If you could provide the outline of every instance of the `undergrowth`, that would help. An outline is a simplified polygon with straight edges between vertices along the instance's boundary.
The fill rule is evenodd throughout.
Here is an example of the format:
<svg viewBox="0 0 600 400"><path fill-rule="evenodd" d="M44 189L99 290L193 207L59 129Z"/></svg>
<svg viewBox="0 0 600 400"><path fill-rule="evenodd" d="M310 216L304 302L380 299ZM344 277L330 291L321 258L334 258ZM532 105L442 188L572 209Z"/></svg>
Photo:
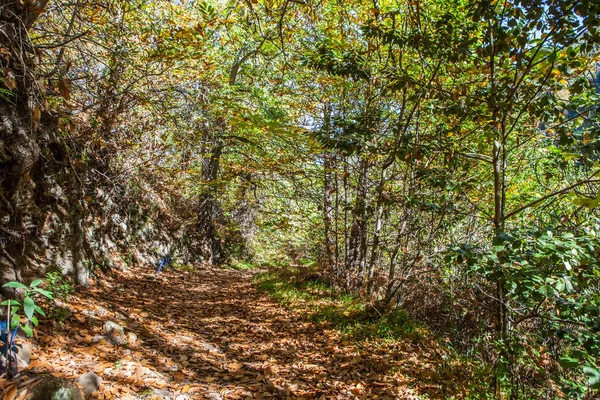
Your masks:
<svg viewBox="0 0 600 400"><path fill-rule="evenodd" d="M75 285L71 277L63 275L59 269L55 268L51 268L46 272L45 279L46 284L48 290L53 293L56 298L67 300L69 296L75 292Z"/></svg>
<svg viewBox="0 0 600 400"><path fill-rule="evenodd" d="M46 300L45 304L47 311L47 318L62 325L67 318L71 315L71 312L61 303L69 300L70 296L76 291L75 284L71 277L63 275L61 271L56 266L52 266L47 271L45 275L46 289L53 294L54 300Z"/></svg>
<svg viewBox="0 0 600 400"><path fill-rule="evenodd" d="M417 339L422 337L424 330L413 322L403 310L396 310L383 313L371 305L365 302L356 296L336 290L325 282L311 276L305 277L295 274L295 268L284 271L260 273L255 276L258 287L269 294L283 305L292 308L305 310L312 321L323 324L330 324L337 330L356 340L375 339L396 340L410 336Z"/></svg>
<svg viewBox="0 0 600 400"><path fill-rule="evenodd" d="M431 344L432 336L426 328L411 320L405 311L398 309L382 312L357 296L335 289L315 273L310 273L312 268L301 267L297 268L288 267L268 272L256 274L254 278L258 288L286 307L305 312L309 319L317 323L329 325L344 335L359 347L365 346L367 341L385 347L401 341L420 345L426 348ZM465 390L459 398L473 400L482 400L493 399L495 395L490 384L491 373L489 366L477 363L462 356L447 344L443 344L441 340L433 339L436 343L433 347L440 347L445 355L436 368L441 375L460 377ZM462 372L457 372L457 367ZM458 398L451 396L447 398Z"/></svg>
<svg viewBox="0 0 600 400"><path fill-rule="evenodd" d="M180 271L193 272L191 273L197 272L195 268L193 266L186 264L180 264L176 262L173 262L172 265L173 268Z"/></svg>
<svg viewBox="0 0 600 400"><path fill-rule="evenodd" d="M258 265L245 261L239 261L235 260L237 261L232 261L231 263L224 265L224 269L225 268L240 270L245 270L256 269L260 268L260 265Z"/></svg>

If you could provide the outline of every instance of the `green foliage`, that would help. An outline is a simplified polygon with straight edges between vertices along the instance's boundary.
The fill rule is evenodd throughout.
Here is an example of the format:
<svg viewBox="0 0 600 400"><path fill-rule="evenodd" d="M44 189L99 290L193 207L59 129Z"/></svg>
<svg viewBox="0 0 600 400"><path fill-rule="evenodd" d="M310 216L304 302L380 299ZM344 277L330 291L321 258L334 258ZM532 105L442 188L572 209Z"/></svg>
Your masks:
<svg viewBox="0 0 600 400"><path fill-rule="evenodd" d="M75 292L75 285L71 277L63 275L59 270L52 270L47 271L45 277L46 286L51 293L57 298L64 299L68 299L71 294Z"/></svg>
<svg viewBox="0 0 600 400"><path fill-rule="evenodd" d="M56 298L64 300L68 300L71 295L75 292L75 285L72 278L64 275L56 268L50 268L46 273L45 277L46 287L54 296ZM47 312L48 318L61 324L71 315L71 312L66 308L60 306L53 302L49 303Z"/></svg>
<svg viewBox="0 0 600 400"><path fill-rule="evenodd" d="M170 266L171 267L175 269L180 271L184 271L194 273L198 271L191 265L186 264L182 264L176 261L171 261Z"/></svg>
<svg viewBox="0 0 600 400"><path fill-rule="evenodd" d="M12 104L14 104L14 100L16 95L12 91L2 88L0 88L0 102L6 102Z"/></svg>
<svg viewBox="0 0 600 400"><path fill-rule="evenodd" d="M261 267L257 265L246 261L242 261L236 260L224 266L227 268L239 270L246 270L257 269Z"/></svg>
<svg viewBox="0 0 600 400"><path fill-rule="evenodd" d="M49 319L56 322L58 325L62 325L68 318L72 316L71 312L67 307L58 306L55 304L51 304L48 308L47 314Z"/></svg>
<svg viewBox="0 0 600 400"><path fill-rule="evenodd" d="M596 367L593 367L589 365L585 365L583 369L584 372L589 381L588 382L591 388L594 389L600 389L600 369Z"/></svg>
<svg viewBox="0 0 600 400"><path fill-rule="evenodd" d="M596 284L600 276L599 252L600 246L600 221L594 219L587 224L569 229L544 230L539 228L517 229L496 236L492 247L486 248L464 245L453 248L446 258L446 262L453 262L466 265L470 273L484 278L490 282L502 282L506 296L506 303L510 306L514 339L508 342L500 342L497 346L505 346L505 353L511 356L505 360L507 365L514 362L526 363L530 349L548 345L545 338L552 338L557 358L565 372L555 374L552 378L564 386L564 392L579 396L587 391L582 379L584 373L589 379L590 386L599 386L593 373L597 368L600 351L600 293ZM536 325L536 331L539 335L531 336L524 334L533 321Z"/></svg>
<svg viewBox="0 0 600 400"><path fill-rule="evenodd" d="M10 310L10 330L19 327L29 336L33 336L33 331L27 322L31 322L33 326L37 326L39 322L37 315L46 316L45 312L35 303L35 298L41 296L52 300L53 296L52 293L39 287L44 281L40 279L32 281L29 287L19 282L14 281L4 284L3 287L8 288L12 288L24 291L22 303L16 300L7 300L1 303L0 305L5 306ZM21 310L25 314L21 316Z"/></svg>

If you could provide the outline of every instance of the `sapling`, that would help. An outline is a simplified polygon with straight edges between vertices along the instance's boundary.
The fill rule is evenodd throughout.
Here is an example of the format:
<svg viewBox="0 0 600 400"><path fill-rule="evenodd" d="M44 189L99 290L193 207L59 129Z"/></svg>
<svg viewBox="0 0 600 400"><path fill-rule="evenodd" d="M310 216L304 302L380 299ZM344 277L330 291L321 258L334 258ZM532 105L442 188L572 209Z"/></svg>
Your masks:
<svg viewBox="0 0 600 400"><path fill-rule="evenodd" d="M28 359L26 354L28 349L20 348L15 345L14 341L18 328L22 329L29 337L33 336L33 330L29 323L36 327L39 322L36 314L45 315L44 311L35 303L34 298L41 295L51 299L53 297L51 293L38 287L44 281L40 280L35 280L28 287L19 282L9 282L2 286L4 287L24 290L23 303L12 299L3 301L0 305L7 306L6 321L0 322L0 336L3 343L0 353L0 373L6 372L10 378L18 373L18 367L28 364L28 360L22 359L21 355ZM25 319L19 313L22 306Z"/></svg>
<svg viewBox="0 0 600 400"><path fill-rule="evenodd" d="M39 287L43 280L39 279L32 281L29 287L19 282L14 281L4 284L3 287L25 290L22 304L14 299L2 301L1 305L7 306L7 329L11 330L17 328L21 328L29 337L33 336L33 330L29 324L30 321L36 327L39 322L36 314L46 315L44 311L35 303L34 298L41 296L51 299L53 299L52 293ZM23 317L19 312L22 306L26 322L23 322Z"/></svg>

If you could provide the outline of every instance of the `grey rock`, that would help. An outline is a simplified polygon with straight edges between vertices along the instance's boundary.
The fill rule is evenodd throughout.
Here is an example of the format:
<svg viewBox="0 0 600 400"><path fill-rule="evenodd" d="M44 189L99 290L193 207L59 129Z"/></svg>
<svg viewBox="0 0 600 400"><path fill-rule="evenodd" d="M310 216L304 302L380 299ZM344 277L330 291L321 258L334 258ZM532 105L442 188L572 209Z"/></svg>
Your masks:
<svg viewBox="0 0 600 400"><path fill-rule="evenodd" d="M84 394L75 384L65 379L56 377L52 375L44 373L40 374L26 371L19 375L27 378L27 384L19 388L22 390L26 388L30 394L27 400L84 400Z"/></svg>
<svg viewBox="0 0 600 400"><path fill-rule="evenodd" d="M103 329L105 334L104 337L114 345L118 345L122 344L126 341L126 337L124 332L124 328L120 325L112 321L107 321L104 325Z"/></svg>
<svg viewBox="0 0 600 400"><path fill-rule="evenodd" d="M117 323L113 321L106 321L103 327L105 333L109 333L114 331L121 334L124 334L124 328L120 325Z"/></svg>
<svg viewBox="0 0 600 400"><path fill-rule="evenodd" d="M208 343L201 343L202 348L206 351L210 353L213 353L218 354L222 353L220 349L219 349L213 345Z"/></svg>
<svg viewBox="0 0 600 400"><path fill-rule="evenodd" d="M103 316L108 315L109 313L109 311L105 308L101 306L97 306L97 309L98 315Z"/></svg>
<svg viewBox="0 0 600 400"><path fill-rule="evenodd" d="M23 368L27 367L30 363L31 359L31 352L30 347L26 344L21 344L16 346L17 348L17 364L19 368Z"/></svg>
<svg viewBox="0 0 600 400"><path fill-rule="evenodd" d="M78 378L77 382L81 387L85 396L89 396L98 390L102 382L102 378L97 375L93 372L89 372L82 375Z"/></svg>

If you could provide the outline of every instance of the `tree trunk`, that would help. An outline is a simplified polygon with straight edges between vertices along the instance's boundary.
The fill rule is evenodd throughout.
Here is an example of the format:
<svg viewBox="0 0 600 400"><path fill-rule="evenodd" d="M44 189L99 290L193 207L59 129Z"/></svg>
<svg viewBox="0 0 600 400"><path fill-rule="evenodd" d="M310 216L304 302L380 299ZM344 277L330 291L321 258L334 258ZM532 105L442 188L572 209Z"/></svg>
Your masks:
<svg viewBox="0 0 600 400"><path fill-rule="evenodd" d="M331 152L324 155L324 178L323 213L325 241L325 259L328 268L335 271L337 262L335 258L335 243L333 223L334 214L333 199L333 194L335 191L333 175L334 165L334 156Z"/></svg>
<svg viewBox="0 0 600 400"><path fill-rule="evenodd" d="M505 189L504 185L505 173L504 161L505 144L499 140L495 140L493 148L494 191L494 229L496 237L504 233L505 227L504 212L505 214ZM499 334L502 339L506 339L508 331L508 311L506 305L506 300L504 294L504 272L501 265L496 265L496 294L498 306L496 320L496 327Z"/></svg>
<svg viewBox="0 0 600 400"><path fill-rule="evenodd" d="M325 249L325 260L327 264L327 268L331 270L335 270L337 266L337 261L335 258L335 244L333 224L334 213L332 196L335 191L333 174L334 168L334 161L335 155L332 152L323 154L324 184L323 205L324 237L325 241L324 245ZM332 116L331 104L327 102L324 108L324 117L323 130L325 135L330 136L332 131L331 114Z"/></svg>
<svg viewBox="0 0 600 400"><path fill-rule="evenodd" d="M367 295L372 295L374 288L374 279L379 247L381 236L381 231L383 224L383 214L384 208L383 189L385 185L385 168L383 168L381 172L380 181L378 185L377 194L376 218L373 236L373 241L371 247L371 255L369 263L367 281Z"/></svg>
<svg viewBox="0 0 600 400"><path fill-rule="evenodd" d="M399 286L395 287L394 286L396 279L397 258L402 242L404 234L406 230L409 217L410 214L407 212L403 221L398 231L398 233L395 246L390 257L390 264L388 276L388 285L386 289L386 293L384 299L384 306L387 307L399 289Z"/></svg>
<svg viewBox="0 0 600 400"><path fill-rule="evenodd" d="M351 272L349 266L349 228L348 230L349 222L349 217L348 213L349 205L348 197L349 187L349 180L348 159L349 158L345 157L344 162L343 180L344 192L344 208L343 206L344 214L344 266L346 271L345 275L346 281L346 288L349 289L351 284Z"/></svg>
<svg viewBox="0 0 600 400"><path fill-rule="evenodd" d="M356 193L354 209L354 217L349 239L348 250L349 254L346 268L360 277L364 277L367 245L367 222L366 207L368 170L369 168L368 161L361 159L359 165L359 174Z"/></svg>
<svg viewBox="0 0 600 400"><path fill-rule="evenodd" d="M202 168L202 177L207 190L199 197L198 231L203 247L200 251L205 261L210 264L220 264L226 261L226 256L224 251L222 242L218 234L217 225L222 216L221 209L216 198L216 189L214 186L218 177L220 161L223 149L223 145L217 140L209 140L213 143L210 149L210 158L203 160Z"/></svg>

